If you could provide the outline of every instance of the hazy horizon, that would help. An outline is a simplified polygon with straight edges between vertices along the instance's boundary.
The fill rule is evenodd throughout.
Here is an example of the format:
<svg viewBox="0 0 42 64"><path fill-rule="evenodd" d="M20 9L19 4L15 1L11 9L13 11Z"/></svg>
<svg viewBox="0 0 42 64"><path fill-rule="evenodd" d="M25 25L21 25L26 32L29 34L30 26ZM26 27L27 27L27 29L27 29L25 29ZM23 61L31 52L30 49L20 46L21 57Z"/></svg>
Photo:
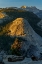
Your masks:
<svg viewBox="0 0 42 64"><path fill-rule="evenodd" d="M34 6L41 10L42 10L42 0L23 0L25 1L21 0L0 0L0 8L11 7L21 7L23 5L30 6Z"/></svg>

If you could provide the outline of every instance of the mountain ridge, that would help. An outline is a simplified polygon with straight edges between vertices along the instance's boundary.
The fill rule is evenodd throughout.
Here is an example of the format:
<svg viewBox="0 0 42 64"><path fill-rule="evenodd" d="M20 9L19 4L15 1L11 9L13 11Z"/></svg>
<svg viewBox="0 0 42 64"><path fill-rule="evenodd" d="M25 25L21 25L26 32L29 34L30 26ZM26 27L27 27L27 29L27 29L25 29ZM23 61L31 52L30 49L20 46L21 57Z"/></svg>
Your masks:
<svg viewBox="0 0 42 64"><path fill-rule="evenodd" d="M32 12L38 16L38 17L42 19L42 10L39 9L34 6L29 7L27 6L21 6L22 9Z"/></svg>
<svg viewBox="0 0 42 64"><path fill-rule="evenodd" d="M19 39L21 40L19 41L21 43L22 40L22 43L25 43L23 44L23 48L25 48L26 51L28 47L27 45L30 45L30 44L35 44L35 45L38 45L39 44L41 46L42 45L41 41L42 42L42 37L40 37L37 33L35 33L35 31L34 31L37 28L36 24L40 21L40 18L39 18L33 13L28 11L25 11L25 10L14 9L12 8L12 9L4 9L2 11L5 12L7 16L8 15L8 18L4 22L0 24L0 50L2 50L2 49L10 53L11 54L10 48L11 48L11 46L14 43L15 40L18 41ZM18 40L16 40L16 37ZM34 28L32 29L32 27ZM11 17L9 18L9 17ZM31 26L33 26L31 27ZM41 33L40 33L42 35ZM8 45L6 46L6 45ZM7 46L9 46L7 47ZM2 20L3 20L3 19ZM18 43L18 42L17 42ZM26 46L25 45L26 45ZM24 46L25 46L25 47Z"/></svg>

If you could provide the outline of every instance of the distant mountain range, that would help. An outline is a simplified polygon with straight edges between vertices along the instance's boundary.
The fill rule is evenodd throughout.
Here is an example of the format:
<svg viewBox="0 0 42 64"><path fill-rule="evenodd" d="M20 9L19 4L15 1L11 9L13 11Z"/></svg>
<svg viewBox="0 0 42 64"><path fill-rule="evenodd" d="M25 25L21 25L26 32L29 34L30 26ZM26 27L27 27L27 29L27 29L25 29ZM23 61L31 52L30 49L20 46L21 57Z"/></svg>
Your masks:
<svg viewBox="0 0 42 64"><path fill-rule="evenodd" d="M27 6L21 6L21 8L30 12L32 12L38 16L41 20L38 24L40 25L38 25L42 31L42 10L40 10L34 6L29 7Z"/></svg>
<svg viewBox="0 0 42 64"><path fill-rule="evenodd" d="M21 8L34 13L35 14L40 18L42 19L42 10L40 10L34 6L29 7L27 6L21 6Z"/></svg>

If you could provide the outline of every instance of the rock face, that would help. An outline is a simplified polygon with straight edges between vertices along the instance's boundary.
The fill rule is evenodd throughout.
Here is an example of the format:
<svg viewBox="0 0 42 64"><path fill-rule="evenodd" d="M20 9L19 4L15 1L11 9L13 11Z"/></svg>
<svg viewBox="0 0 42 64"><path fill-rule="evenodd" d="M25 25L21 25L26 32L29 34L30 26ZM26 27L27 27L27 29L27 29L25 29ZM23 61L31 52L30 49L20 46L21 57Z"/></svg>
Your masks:
<svg viewBox="0 0 42 64"><path fill-rule="evenodd" d="M24 19L24 18L18 18L12 22L12 24L10 25L9 30L10 32L8 33L8 35L15 36L20 38L20 37L25 40L26 39L26 41L23 41L23 40L19 41L19 39L18 40L15 40L14 44L12 45L15 48L19 47L18 49L21 48L23 50L24 49L25 51L27 51L27 56L29 55L31 58L33 54L36 57L39 58L40 56L39 48L38 48L39 46L38 45L40 44L41 46L42 38L39 35L35 33L31 26L30 25L27 20ZM25 53L24 55L26 54L26 52ZM31 44L33 44L31 45ZM34 45L36 45L34 46ZM30 49L28 50L28 49ZM37 47L38 46L38 47ZM36 52L36 53L35 53ZM29 54L28 54L29 53Z"/></svg>
<svg viewBox="0 0 42 64"><path fill-rule="evenodd" d="M6 15L0 12L0 19L4 18Z"/></svg>
<svg viewBox="0 0 42 64"><path fill-rule="evenodd" d="M9 16L4 12L2 12L4 13L0 12L0 24L2 24L2 23L7 21L10 20L11 20Z"/></svg>
<svg viewBox="0 0 42 64"><path fill-rule="evenodd" d="M37 34L35 32L32 28L28 22L28 21L23 18L17 18L17 19L13 21L10 25L8 29L10 32L8 32L8 35L13 36L21 37L26 39L27 41L32 43L33 45L33 43L37 45L38 44L42 44L41 41L42 43L42 38Z"/></svg>
<svg viewBox="0 0 42 64"><path fill-rule="evenodd" d="M37 45L39 47L41 44L42 46L42 38L36 33L35 32L30 25L26 19L22 18L17 18L17 19L10 23L10 25L8 25L8 29L5 30L4 33L6 30L7 34L8 35L12 37L16 36L18 39L15 39L15 41L12 45L13 49L15 47L16 49L18 45L18 48L22 49L21 51L23 52L22 53L24 52L22 50L24 50L26 51L30 48L29 47L31 44L36 46ZM34 50L32 51L32 48L31 51L34 53L36 51L37 53L35 54L33 55L36 55L38 53L36 50ZM30 55L32 54L31 52ZM36 47L34 48L36 49ZM6 26L7 26L7 25L6 24ZM8 31L10 32L7 32ZM25 52L25 53L26 53L27 52ZM24 55L25 55L25 54L24 53ZM39 55L40 54L38 54L38 55ZM38 48L38 49L39 49L39 48Z"/></svg>
<svg viewBox="0 0 42 64"><path fill-rule="evenodd" d="M5 16L6 18L6 15L0 12L0 23L4 22L2 20Z"/></svg>
<svg viewBox="0 0 42 64"><path fill-rule="evenodd" d="M24 8L24 9L28 7L24 6L20 7L23 8Z"/></svg>
<svg viewBox="0 0 42 64"><path fill-rule="evenodd" d="M17 19L13 21L9 28L9 30L12 32L8 33L13 36L13 35L20 36L25 36L26 34L24 32L24 25L26 25L27 24L25 19L25 22L23 18L17 18Z"/></svg>

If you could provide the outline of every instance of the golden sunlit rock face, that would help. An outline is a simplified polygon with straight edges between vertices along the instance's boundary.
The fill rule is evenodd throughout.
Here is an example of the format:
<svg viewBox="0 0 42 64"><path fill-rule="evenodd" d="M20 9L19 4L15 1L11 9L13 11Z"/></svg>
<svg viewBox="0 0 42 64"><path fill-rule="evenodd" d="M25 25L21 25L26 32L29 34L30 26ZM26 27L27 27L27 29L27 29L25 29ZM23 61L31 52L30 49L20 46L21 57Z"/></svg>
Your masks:
<svg viewBox="0 0 42 64"><path fill-rule="evenodd" d="M26 8L26 6L22 6L21 8Z"/></svg>
<svg viewBox="0 0 42 64"><path fill-rule="evenodd" d="M0 19L4 18L5 16L6 15L0 12Z"/></svg>
<svg viewBox="0 0 42 64"><path fill-rule="evenodd" d="M20 49L22 45L22 42L18 39L16 38L14 43L11 45L11 49Z"/></svg>
<svg viewBox="0 0 42 64"><path fill-rule="evenodd" d="M5 26L3 27L1 33L0 31L0 35L7 34L5 35L16 36L25 36L26 35L25 31L26 32L25 28L27 25L25 27L25 25L27 21L23 18L17 18L17 19L9 23Z"/></svg>
<svg viewBox="0 0 42 64"><path fill-rule="evenodd" d="M7 34L12 36L14 36L12 35L17 36L25 36L26 34L24 32L24 19L22 18L17 18L17 19L13 21L9 28L10 32L10 33Z"/></svg>

